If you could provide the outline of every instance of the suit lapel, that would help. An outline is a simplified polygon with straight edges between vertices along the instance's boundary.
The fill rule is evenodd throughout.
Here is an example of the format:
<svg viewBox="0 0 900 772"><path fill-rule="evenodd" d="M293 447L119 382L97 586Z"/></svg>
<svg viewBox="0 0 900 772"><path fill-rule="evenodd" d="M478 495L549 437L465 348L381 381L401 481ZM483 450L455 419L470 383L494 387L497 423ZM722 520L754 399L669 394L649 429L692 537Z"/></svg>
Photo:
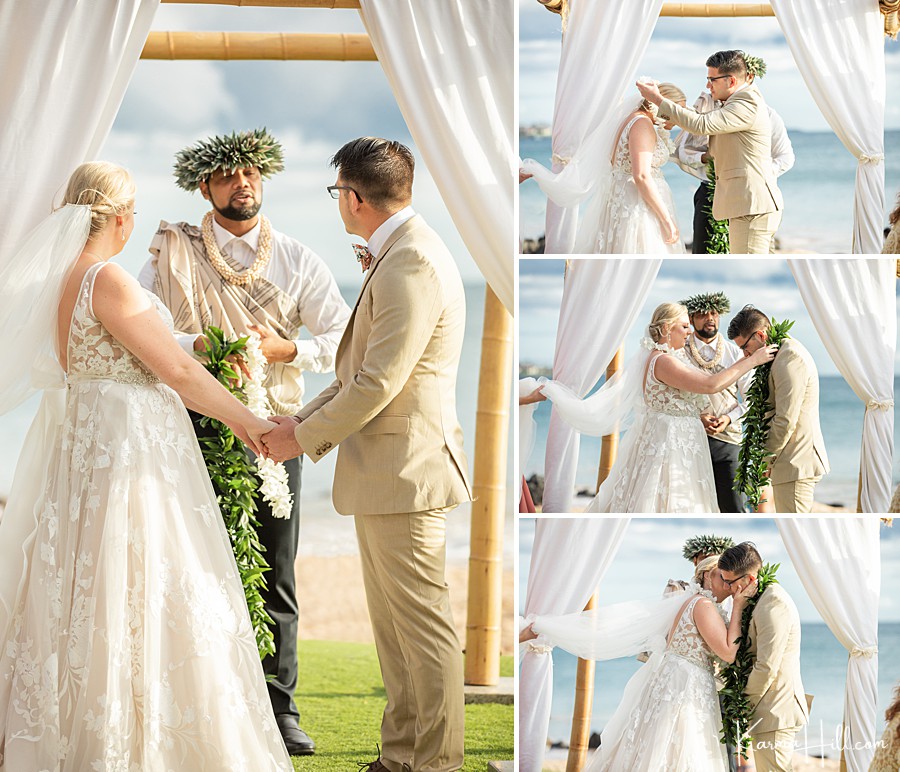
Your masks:
<svg viewBox="0 0 900 772"><path fill-rule="evenodd" d="M340 355L351 337L357 309L372 277L383 259L400 238L418 225L421 220L420 216L416 214L400 226L392 233L379 253L374 258L366 274L343 335L340 341L336 354L336 362Z"/></svg>

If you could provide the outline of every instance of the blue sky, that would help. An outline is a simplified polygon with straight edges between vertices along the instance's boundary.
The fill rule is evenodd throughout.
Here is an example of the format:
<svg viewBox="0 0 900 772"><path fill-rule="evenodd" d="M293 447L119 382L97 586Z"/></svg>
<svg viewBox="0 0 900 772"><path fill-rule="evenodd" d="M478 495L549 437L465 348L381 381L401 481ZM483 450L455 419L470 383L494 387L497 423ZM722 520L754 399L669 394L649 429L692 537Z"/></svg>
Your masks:
<svg viewBox="0 0 900 772"><path fill-rule="evenodd" d="M659 20L638 73L675 83L683 89L691 102L705 86L705 60L713 51L735 48L745 49L765 60L769 71L760 84L768 102L783 116L788 130L825 131L830 129L807 89L798 71L777 20L771 18L693 19L665 18ZM560 48L561 18L549 12L534 0L519 0L520 38L519 54L520 92L520 125L551 122ZM886 40L887 95L900 93L900 41ZM900 129L900 101L888 98L886 110L886 129Z"/></svg>
<svg viewBox="0 0 900 772"><path fill-rule="evenodd" d="M723 290L730 299L733 312L752 302L777 319L789 318L796 321L791 334L803 343L811 352L821 375L838 374L837 369L827 353L810 319L786 261L782 258L730 259L686 258L665 260L637 321L629 331L622 330L626 341L626 357L636 349L653 309L661 302L677 300L699 292ZM564 259L521 259L519 263L519 361L550 367L552 363L559 309L562 297ZM727 314L721 328L725 330L729 318Z"/></svg>
<svg viewBox="0 0 900 772"><path fill-rule="evenodd" d="M136 177L138 193L136 231L118 262L136 274L148 257L147 248L160 220L198 222L208 206L199 193L189 194L176 187L170 171L176 151L212 134L266 125L284 146L286 171L264 183L264 211L277 229L305 243L322 256L341 284L360 283L360 272L338 214L337 205L324 190L336 177L327 160L342 144L358 136L375 135L401 140L419 156L378 62L270 62L140 61L101 157L128 167ZM356 10L192 7L161 4L152 25L154 30L257 31L360 33L366 32ZM413 205L444 238L467 281L481 282L481 276L458 235L423 162L417 165Z"/></svg>

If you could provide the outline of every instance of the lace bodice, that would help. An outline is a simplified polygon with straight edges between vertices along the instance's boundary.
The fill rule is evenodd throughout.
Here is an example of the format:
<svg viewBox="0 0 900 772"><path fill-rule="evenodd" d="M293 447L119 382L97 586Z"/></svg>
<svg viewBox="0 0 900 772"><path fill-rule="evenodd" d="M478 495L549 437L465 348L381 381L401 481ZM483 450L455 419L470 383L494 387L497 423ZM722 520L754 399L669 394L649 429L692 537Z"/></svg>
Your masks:
<svg viewBox="0 0 900 772"><path fill-rule="evenodd" d="M137 384L155 384L160 380L145 368L141 362L109 333L93 313L92 300L93 289L96 277L106 263L99 263L89 268L85 274L74 307L67 346L68 380L70 384L90 380L111 380L122 383ZM156 296L148 292L149 296L169 328L174 330L171 314Z"/></svg>
<svg viewBox="0 0 900 772"><path fill-rule="evenodd" d="M704 395L697 394L672 387L658 380L655 376L655 364L663 354L652 356L649 362L644 390L644 402L649 410L675 416L683 416L698 417L706 404L706 399Z"/></svg>
<svg viewBox="0 0 900 772"><path fill-rule="evenodd" d="M632 176L632 170L629 139L630 130L638 120L651 120L645 116L641 115L634 115L625 126L620 135L615 149L613 165L613 174ZM652 175L656 177L662 177L661 167L669 159L670 153L666 137L654 123L657 140L651 162Z"/></svg>
<svg viewBox="0 0 900 772"><path fill-rule="evenodd" d="M701 636L693 620L693 610L703 596L698 594L687 604L672 633L668 646L668 650L712 672L714 665L714 655Z"/></svg>

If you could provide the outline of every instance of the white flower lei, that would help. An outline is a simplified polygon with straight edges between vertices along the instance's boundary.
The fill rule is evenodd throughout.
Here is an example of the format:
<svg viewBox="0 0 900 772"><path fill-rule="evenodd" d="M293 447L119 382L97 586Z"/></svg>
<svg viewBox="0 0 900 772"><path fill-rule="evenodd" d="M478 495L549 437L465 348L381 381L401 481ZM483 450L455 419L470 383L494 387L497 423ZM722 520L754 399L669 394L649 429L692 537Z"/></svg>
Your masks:
<svg viewBox="0 0 900 772"><path fill-rule="evenodd" d="M293 496L289 486L288 474L283 464L258 456L257 461L257 470L261 480L260 491L265 501L270 505L272 516L276 518L290 519L292 510ZM265 378L265 358L261 351L259 334L249 333L245 351L248 369L252 379L245 380L243 387L249 409L258 417L267 418L272 412L265 390L262 384Z"/></svg>

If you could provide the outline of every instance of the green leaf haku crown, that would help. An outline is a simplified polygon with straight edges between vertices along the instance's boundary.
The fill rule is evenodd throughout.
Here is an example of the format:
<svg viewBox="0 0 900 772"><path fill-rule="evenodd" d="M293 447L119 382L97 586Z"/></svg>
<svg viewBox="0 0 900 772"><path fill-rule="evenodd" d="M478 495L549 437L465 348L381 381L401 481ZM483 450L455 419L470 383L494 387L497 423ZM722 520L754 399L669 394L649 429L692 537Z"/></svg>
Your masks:
<svg viewBox="0 0 900 772"><path fill-rule="evenodd" d="M766 589L772 584L777 582L776 574L781 564L764 564L758 573L758 589L756 595L748 601L742 613L741 635L738 640L739 646L734 662L719 672L724 687L720 690L722 713L722 728L721 743L736 747L741 754L746 756L751 744L751 736L747 732L751 724L753 711L745 692L746 685L754 663L749 651L750 643L748 636L749 626L753 611L758 601Z"/></svg>
<svg viewBox="0 0 900 772"><path fill-rule="evenodd" d="M730 537L722 537L713 535L699 535L691 538L686 541L683 548L683 555L685 559L692 560L699 555L720 555L727 549L735 545L733 541Z"/></svg>
<svg viewBox="0 0 900 772"><path fill-rule="evenodd" d="M223 170L233 173L237 169L256 167L264 179L284 170L282 145L264 128L212 137L188 147L177 153L174 166L176 185L190 192L197 190L201 181L205 181L214 171Z"/></svg>
<svg viewBox="0 0 900 772"><path fill-rule="evenodd" d="M769 414L771 407L769 400L769 374L773 363L769 362L756 367L750 388L747 393L747 409L742 420L743 438L738 457L738 468L735 475L734 489L746 495L749 503L756 509L761 503L762 492L768 483L767 472L769 458L773 455L765 449L773 416ZM779 322L773 319L767 333L766 345L780 345L788 337L788 333L795 322L787 320Z"/></svg>

